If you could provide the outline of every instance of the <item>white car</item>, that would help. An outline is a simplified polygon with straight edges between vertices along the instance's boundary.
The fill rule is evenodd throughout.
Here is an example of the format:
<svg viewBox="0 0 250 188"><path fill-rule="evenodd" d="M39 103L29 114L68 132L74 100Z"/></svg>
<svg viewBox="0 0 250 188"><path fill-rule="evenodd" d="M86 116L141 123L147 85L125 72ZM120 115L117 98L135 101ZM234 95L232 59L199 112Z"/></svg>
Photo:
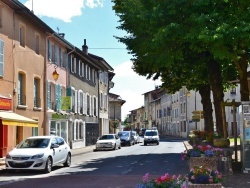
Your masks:
<svg viewBox="0 0 250 188"><path fill-rule="evenodd" d="M33 136L35 137L30 137L26 139L19 144L12 150L6 155L5 161L7 170L42 170L47 173L50 173L52 169L52 166L62 163L65 167L69 167L71 164L71 152L70 148L63 138L58 136Z"/></svg>
<svg viewBox="0 0 250 188"><path fill-rule="evenodd" d="M146 145L150 143L157 143L155 144L159 145L159 134L157 130L153 129L148 129L150 130L146 130L144 136L144 145Z"/></svg>
<svg viewBox="0 0 250 188"><path fill-rule="evenodd" d="M94 150L112 150L121 149L121 141L118 135L116 134L105 134L101 136L100 136L97 141L96 144L96 149Z"/></svg>
<svg viewBox="0 0 250 188"><path fill-rule="evenodd" d="M132 136L134 137L135 143L136 144L140 143L140 138L139 134L135 131L132 131Z"/></svg>

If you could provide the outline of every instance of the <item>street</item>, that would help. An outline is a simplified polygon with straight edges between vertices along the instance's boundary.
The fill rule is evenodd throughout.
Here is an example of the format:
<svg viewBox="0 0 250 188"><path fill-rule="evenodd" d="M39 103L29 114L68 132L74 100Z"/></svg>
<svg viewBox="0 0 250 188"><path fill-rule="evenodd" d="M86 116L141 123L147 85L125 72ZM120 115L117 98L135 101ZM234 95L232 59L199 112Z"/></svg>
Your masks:
<svg viewBox="0 0 250 188"><path fill-rule="evenodd" d="M7 172L0 175L0 187L5 188L21 188L34 187L38 188L43 187L49 188L60 187L66 187L75 188L79 187L96 188L100 187L105 188L126 188L135 187L141 180L143 175L149 173L151 177L158 177L167 173L171 175L188 174L188 166L187 161L182 161L180 154L185 149L181 139L175 139L172 137L161 137L160 144L155 146L154 144L145 146L141 143L131 146L125 146L118 150L114 151L103 151L91 152L79 155L72 156L72 164L70 168L66 168L62 166L54 167L52 172L49 174L43 174L42 172L30 171L18 171L14 173Z"/></svg>

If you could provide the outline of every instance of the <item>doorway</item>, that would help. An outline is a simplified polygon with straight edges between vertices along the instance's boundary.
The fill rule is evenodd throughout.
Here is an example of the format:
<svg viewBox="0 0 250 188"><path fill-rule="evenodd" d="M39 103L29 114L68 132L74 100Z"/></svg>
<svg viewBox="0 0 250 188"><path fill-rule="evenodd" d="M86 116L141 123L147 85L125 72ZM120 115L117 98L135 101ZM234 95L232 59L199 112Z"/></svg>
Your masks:
<svg viewBox="0 0 250 188"><path fill-rule="evenodd" d="M16 145L20 143L23 139L23 127L21 126L16 126Z"/></svg>

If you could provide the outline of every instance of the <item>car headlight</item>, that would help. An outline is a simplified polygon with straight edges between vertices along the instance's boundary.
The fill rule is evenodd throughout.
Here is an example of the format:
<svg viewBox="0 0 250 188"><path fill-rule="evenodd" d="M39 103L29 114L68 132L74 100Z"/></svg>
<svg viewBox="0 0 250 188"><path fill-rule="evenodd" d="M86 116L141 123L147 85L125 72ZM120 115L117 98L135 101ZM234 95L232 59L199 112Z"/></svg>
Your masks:
<svg viewBox="0 0 250 188"><path fill-rule="evenodd" d="M11 157L8 153L6 156L6 159L11 159Z"/></svg>
<svg viewBox="0 0 250 188"><path fill-rule="evenodd" d="M40 153L42 154L37 154L31 157L31 159L38 159L43 157L44 155L44 153Z"/></svg>

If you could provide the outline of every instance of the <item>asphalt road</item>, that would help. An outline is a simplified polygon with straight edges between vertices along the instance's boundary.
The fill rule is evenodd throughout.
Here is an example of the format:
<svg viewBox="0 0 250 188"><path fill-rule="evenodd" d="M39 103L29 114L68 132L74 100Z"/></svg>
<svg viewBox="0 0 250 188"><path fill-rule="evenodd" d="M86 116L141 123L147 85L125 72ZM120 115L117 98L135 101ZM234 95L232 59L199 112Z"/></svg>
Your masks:
<svg viewBox="0 0 250 188"><path fill-rule="evenodd" d="M0 181L0 188L45 188L58 188L56 187L65 188L110 188L134 188L141 180L143 175L149 173L151 177L158 177L167 173L171 175L187 174L188 166L187 161L182 161L180 154L184 150L183 139L174 139L170 137L161 137L161 141L159 145L151 145L145 146L141 143L133 146L122 147L121 149L114 151L106 151L90 152L72 157L72 164L70 168L66 168L62 166L56 166L50 174L44 174L39 172L29 171L20 171L13 173L9 173L1 174Z"/></svg>

